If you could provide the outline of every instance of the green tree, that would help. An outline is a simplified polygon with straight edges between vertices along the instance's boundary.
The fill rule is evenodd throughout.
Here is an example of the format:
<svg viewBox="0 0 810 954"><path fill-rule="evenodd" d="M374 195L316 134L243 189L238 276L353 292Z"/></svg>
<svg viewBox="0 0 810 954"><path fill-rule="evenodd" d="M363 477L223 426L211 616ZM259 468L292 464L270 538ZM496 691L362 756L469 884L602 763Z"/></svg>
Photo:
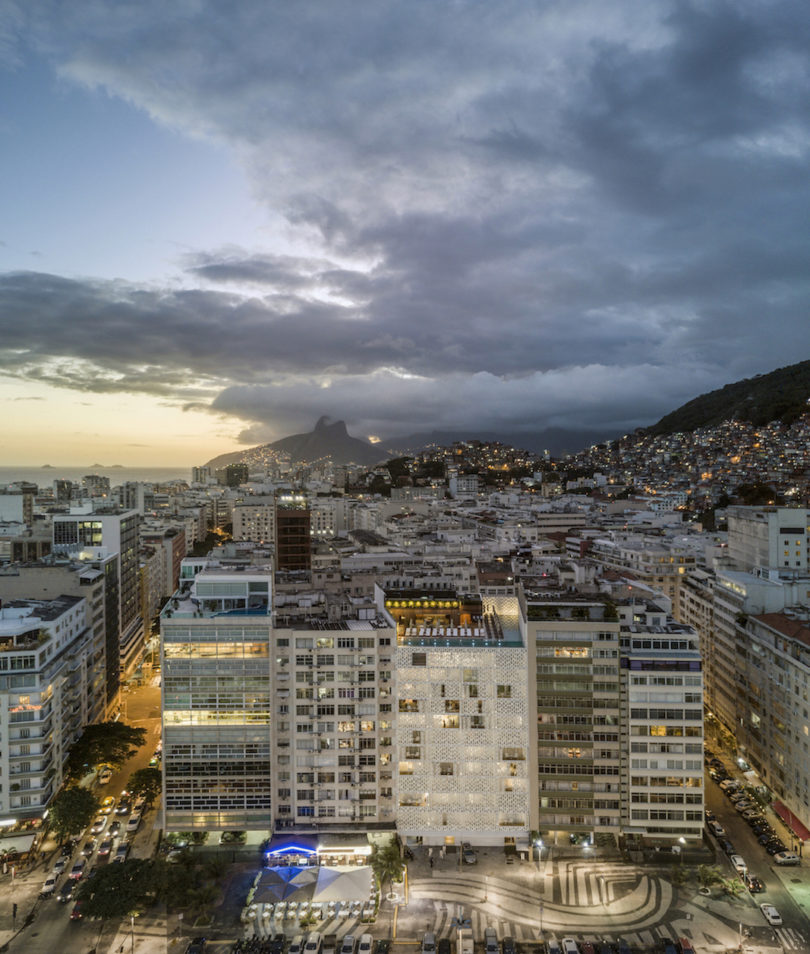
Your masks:
<svg viewBox="0 0 810 954"><path fill-rule="evenodd" d="M71 748L65 771L70 779L80 778L95 765L104 763L119 767L145 743L146 729L132 727L120 721L109 721L86 726L81 736Z"/></svg>
<svg viewBox="0 0 810 954"><path fill-rule="evenodd" d="M375 845L370 856L370 864L379 883L381 892L386 878L392 882L401 880L402 872L402 861L398 845L395 841L391 841L383 846Z"/></svg>
<svg viewBox="0 0 810 954"><path fill-rule="evenodd" d="M145 859L130 859L121 864L109 864L99 868L91 879L81 882L76 893L77 900L81 900L83 915L107 920L121 918L136 912L148 905L154 900L157 887L153 862Z"/></svg>
<svg viewBox="0 0 810 954"><path fill-rule="evenodd" d="M61 841L84 830L90 823L99 807L100 803L96 795L86 789L76 786L67 788L59 792L50 805L48 819L51 828Z"/></svg>
<svg viewBox="0 0 810 954"><path fill-rule="evenodd" d="M715 884L722 882L724 880L722 875L717 868L706 864L701 864L697 869L697 876L700 886L704 888L708 888Z"/></svg>
<svg viewBox="0 0 810 954"><path fill-rule="evenodd" d="M723 879L722 884L722 892L730 897L735 898L741 894L745 890L745 886L741 879L737 877L738 878L727 879Z"/></svg>
<svg viewBox="0 0 810 954"><path fill-rule="evenodd" d="M127 783L127 790L136 797L141 797L145 799L147 810L160 794L162 789L162 773L160 769L153 767L144 767L133 772Z"/></svg>

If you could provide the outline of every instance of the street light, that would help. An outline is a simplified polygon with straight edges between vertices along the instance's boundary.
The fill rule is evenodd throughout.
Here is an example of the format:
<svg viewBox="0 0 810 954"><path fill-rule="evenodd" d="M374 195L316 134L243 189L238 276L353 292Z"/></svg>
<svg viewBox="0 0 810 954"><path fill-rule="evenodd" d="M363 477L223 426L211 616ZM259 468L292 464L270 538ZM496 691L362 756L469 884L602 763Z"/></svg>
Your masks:
<svg viewBox="0 0 810 954"><path fill-rule="evenodd" d="M131 922L131 950L132 954L134 954L134 914L130 914Z"/></svg>
<svg viewBox="0 0 810 954"><path fill-rule="evenodd" d="M685 838L682 835L678 840L681 846L679 853L680 859L679 863L682 867L683 861L683 848L686 844Z"/></svg>
<svg viewBox="0 0 810 954"><path fill-rule="evenodd" d="M538 859L537 857L538 865L538 873L542 872L541 871L542 852L543 844L543 840L538 838L534 843L538 853Z"/></svg>

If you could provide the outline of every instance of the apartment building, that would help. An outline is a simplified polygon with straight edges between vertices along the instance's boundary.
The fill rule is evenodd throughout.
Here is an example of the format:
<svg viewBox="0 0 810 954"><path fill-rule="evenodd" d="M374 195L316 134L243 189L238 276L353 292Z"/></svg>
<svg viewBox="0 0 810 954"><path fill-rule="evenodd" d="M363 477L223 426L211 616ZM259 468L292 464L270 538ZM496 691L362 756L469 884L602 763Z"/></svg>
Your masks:
<svg viewBox="0 0 810 954"><path fill-rule="evenodd" d="M596 829L616 835L621 832L621 689L619 649L620 625L615 611L601 599L527 592L520 594L521 624L527 648L530 689L529 708L535 716L531 742L537 788L533 803L532 828L555 838L566 835L589 839Z"/></svg>
<svg viewBox="0 0 810 954"><path fill-rule="evenodd" d="M756 567L779 568L783 571L793 570L806 572L808 568L808 549L810 538L810 509L797 507L761 507L731 506L727 509L728 533L728 553L737 568L747 572Z"/></svg>
<svg viewBox="0 0 810 954"><path fill-rule="evenodd" d="M274 782L274 820L277 828L309 828L350 830L374 827L393 827L395 815L393 798L394 704L394 630L370 607L357 618L329 620L327 612L274 631L274 688L273 737L276 771Z"/></svg>
<svg viewBox="0 0 810 954"><path fill-rule="evenodd" d="M384 592L378 586L377 597L396 631L397 710L396 714L396 827L401 837L432 845L458 844L463 841L501 846L527 843L530 821L530 798L526 655L517 620L517 601L511 600L512 617L475 597L463 597L444 588L439 591L390 589Z"/></svg>
<svg viewBox="0 0 810 954"><path fill-rule="evenodd" d="M703 759L704 722L702 665L698 634L692 627L672 620L656 604L631 602L618 607L621 624L620 649L623 703L622 708L622 831L627 836L642 837L649 843L674 843L680 839L698 841L702 838L704 820Z"/></svg>
<svg viewBox="0 0 810 954"><path fill-rule="evenodd" d="M16 820L40 816L63 782L63 766L69 750L89 716L87 688L93 677L93 634L87 623L87 608L84 598L66 595L50 599L20 599L3 601L0 607L0 736L4 741L0 754L0 807L4 818Z"/></svg>

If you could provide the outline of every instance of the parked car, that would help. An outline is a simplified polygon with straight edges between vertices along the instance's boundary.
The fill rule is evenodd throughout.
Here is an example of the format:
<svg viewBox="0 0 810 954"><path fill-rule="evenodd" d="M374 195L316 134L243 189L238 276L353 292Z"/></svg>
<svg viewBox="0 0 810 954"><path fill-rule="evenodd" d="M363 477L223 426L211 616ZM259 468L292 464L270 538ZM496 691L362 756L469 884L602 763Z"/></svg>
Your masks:
<svg viewBox="0 0 810 954"><path fill-rule="evenodd" d="M121 828L121 823L118 821L113 821L110 825L108 833L110 837L115 837L119 835Z"/></svg>
<svg viewBox="0 0 810 954"><path fill-rule="evenodd" d="M192 940L186 950L186 954L203 954L207 949L207 941L205 937L197 937Z"/></svg>
<svg viewBox="0 0 810 954"><path fill-rule="evenodd" d="M720 846L726 855L732 855L737 853L735 847L732 842L726 839L723 839L719 841Z"/></svg>
<svg viewBox="0 0 810 954"><path fill-rule="evenodd" d="M90 830L92 835L97 835L101 833L107 825L107 816L101 815L94 820Z"/></svg>
<svg viewBox="0 0 810 954"><path fill-rule="evenodd" d="M678 944L680 952L680 954L695 954L695 950L690 940L681 936L678 940Z"/></svg>
<svg viewBox="0 0 810 954"><path fill-rule="evenodd" d="M452 954L452 947L450 939L446 937L443 937L438 940L437 949L437 954Z"/></svg>
<svg viewBox="0 0 810 954"><path fill-rule="evenodd" d="M470 843L464 842L462 845L462 852L463 862L466 864L473 864L477 863L477 857Z"/></svg>
<svg viewBox="0 0 810 954"><path fill-rule="evenodd" d="M716 817L715 813L708 809L705 809L705 818L707 822L716 821Z"/></svg>
<svg viewBox="0 0 810 954"><path fill-rule="evenodd" d="M760 904L760 909L768 924L772 926L779 926L783 924L781 916L776 908L772 905L767 903Z"/></svg>
<svg viewBox="0 0 810 954"><path fill-rule="evenodd" d="M141 821L141 815L133 813L129 818L126 825L126 833L133 833L137 831L140 825Z"/></svg>
<svg viewBox="0 0 810 954"><path fill-rule="evenodd" d="M720 784L720 788L724 791L728 792L735 791L740 788L740 784L738 781L731 779L724 779Z"/></svg>
<svg viewBox="0 0 810 954"><path fill-rule="evenodd" d="M748 866L743 857L737 854L732 854L729 859L736 872L741 875L747 870Z"/></svg>
<svg viewBox="0 0 810 954"><path fill-rule="evenodd" d="M40 897L45 898L51 897L55 892L58 879L58 875L51 873L46 879L40 891Z"/></svg>
<svg viewBox="0 0 810 954"><path fill-rule="evenodd" d="M81 879L85 872L86 864L86 858L80 857L74 864L69 874L70 879L78 880Z"/></svg>
<svg viewBox="0 0 810 954"><path fill-rule="evenodd" d="M53 872L55 875L59 875L63 873L67 866L70 855L72 852L72 848L67 855L63 854L60 858L58 858L53 867Z"/></svg>
<svg viewBox="0 0 810 954"><path fill-rule="evenodd" d="M497 933L493 927L487 927L484 932L484 936L485 954L500 954Z"/></svg>
<svg viewBox="0 0 810 954"><path fill-rule="evenodd" d="M357 950L358 954L372 954L373 944L373 937L369 934L362 934L359 940ZM423 951L424 949L424 941L423 943Z"/></svg>
<svg viewBox="0 0 810 954"><path fill-rule="evenodd" d="M755 806L753 802L744 799L739 801L735 805L735 810L741 814L746 811L754 809L755 811Z"/></svg>
<svg viewBox="0 0 810 954"><path fill-rule="evenodd" d="M796 853L788 851L784 851L778 852L773 856L774 863L781 866L796 866L801 863L801 859Z"/></svg>
<svg viewBox="0 0 810 954"><path fill-rule="evenodd" d="M763 818L760 812L757 808L753 807L745 810L741 813L742 818L752 827L759 820Z"/></svg>
<svg viewBox="0 0 810 954"><path fill-rule="evenodd" d="M340 950L340 954L354 954L355 948L355 939L353 935L345 935ZM292 950L292 946L290 950Z"/></svg>
<svg viewBox="0 0 810 954"><path fill-rule="evenodd" d="M115 814L120 815L126 815L130 813L131 809L131 803L127 798L122 796L117 805L115 809Z"/></svg>
<svg viewBox="0 0 810 954"><path fill-rule="evenodd" d="M97 854L98 854L98 857L105 857L109 855L112 849L113 841L109 836L103 840L99 846Z"/></svg>
<svg viewBox="0 0 810 954"><path fill-rule="evenodd" d="M710 821L708 824L709 829L717 838L721 838L725 837L726 833L725 829L719 822L715 821Z"/></svg>
<svg viewBox="0 0 810 954"><path fill-rule="evenodd" d="M112 770L107 766L105 766L99 771L98 782L99 785L106 785L111 781L113 774Z"/></svg>
<svg viewBox="0 0 810 954"><path fill-rule="evenodd" d="M323 943L322 935L318 932L313 932L308 935L304 948L304 954L321 954Z"/></svg>
<svg viewBox="0 0 810 954"><path fill-rule="evenodd" d="M578 945L575 939L571 938L562 938L562 944L563 954L580 954Z"/></svg>
<svg viewBox="0 0 810 954"><path fill-rule="evenodd" d="M581 942L580 947L581 954L597 954L593 943L587 940Z"/></svg>
<svg viewBox="0 0 810 954"><path fill-rule="evenodd" d="M779 853L786 852L786 846L782 841L777 839L768 843L765 847L768 854L774 856Z"/></svg>
<svg viewBox="0 0 810 954"><path fill-rule="evenodd" d="M95 850L96 846L96 838L92 838L83 845L82 850L82 854L85 858L89 858Z"/></svg>
<svg viewBox="0 0 810 954"><path fill-rule="evenodd" d="M516 946L514 938L510 936L505 936L502 940L501 944L502 948L502 954L516 954Z"/></svg>
<svg viewBox="0 0 810 954"><path fill-rule="evenodd" d="M127 858L130 848L130 843L124 841L119 844L113 859L113 863L123 863Z"/></svg>
<svg viewBox="0 0 810 954"><path fill-rule="evenodd" d="M288 954L302 954L306 939L306 935L299 934L293 937L292 941L290 943Z"/></svg>

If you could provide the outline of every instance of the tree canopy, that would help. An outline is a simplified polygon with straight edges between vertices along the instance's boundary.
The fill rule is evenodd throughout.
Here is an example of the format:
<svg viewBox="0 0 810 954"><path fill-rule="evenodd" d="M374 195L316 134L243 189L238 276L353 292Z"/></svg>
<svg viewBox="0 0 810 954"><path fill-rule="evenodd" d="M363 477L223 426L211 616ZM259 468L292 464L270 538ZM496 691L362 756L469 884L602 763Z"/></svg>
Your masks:
<svg viewBox="0 0 810 954"><path fill-rule="evenodd" d="M391 882L401 880L402 874L402 861L399 848L394 840L383 846L375 845L370 856L370 864L380 884L381 891L385 880L389 878Z"/></svg>
<svg viewBox="0 0 810 954"><path fill-rule="evenodd" d="M86 726L81 736L71 748L66 768L69 778L80 778L93 766L104 763L119 767L145 743L146 729L133 727L119 721L109 721Z"/></svg>
<svg viewBox="0 0 810 954"><path fill-rule="evenodd" d="M150 807L162 791L162 773L160 769L153 767L144 767L133 772L127 783L127 789L134 797L144 797L148 808Z"/></svg>
<svg viewBox="0 0 810 954"><path fill-rule="evenodd" d="M153 861L145 859L130 859L120 864L108 864L98 869L92 878L81 882L75 895L82 903L83 916L105 919L122 918L139 910L151 903L157 890Z"/></svg>
<svg viewBox="0 0 810 954"><path fill-rule="evenodd" d="M86 828L99 808L99 799L95 794L84 788L74 786L66 788L59 792L50 805L48 818L50 826L61 840L79 833Z"/></svg>

